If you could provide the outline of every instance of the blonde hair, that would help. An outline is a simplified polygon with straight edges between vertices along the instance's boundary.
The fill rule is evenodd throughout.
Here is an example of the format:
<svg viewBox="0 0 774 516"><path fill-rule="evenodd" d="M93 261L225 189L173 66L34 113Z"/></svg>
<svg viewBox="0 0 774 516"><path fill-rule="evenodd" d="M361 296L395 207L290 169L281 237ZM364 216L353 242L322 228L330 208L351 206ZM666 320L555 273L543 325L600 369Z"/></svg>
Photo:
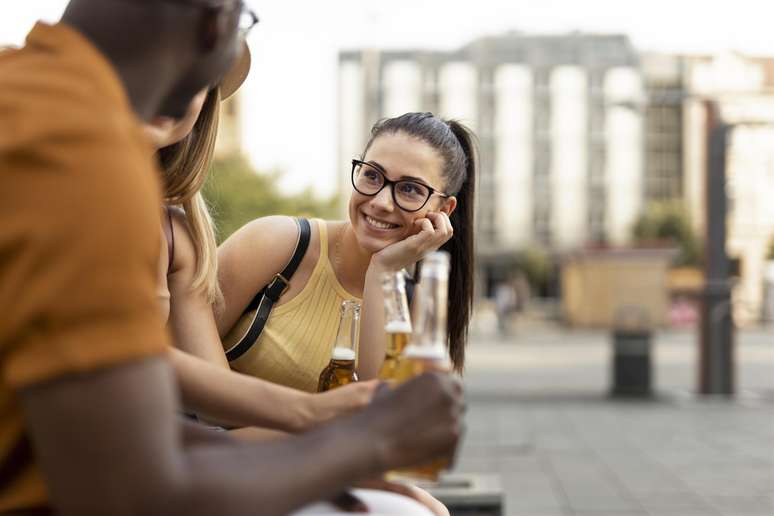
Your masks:
<svg viewBox="0 0 774 516"><path fill-rule="evenodd" d="M165 204L173 206L182 206L191 232L196 256L196 267L191 288L205 293L209 302L215 305L221 305L222 295L217 279L217 249L214 225L201 191L209 172L214 151L219 119L220 89L216 88L208 93L199 116L190 134L179 142L161 149L158 154L163 173L164 197Z"/></svg>

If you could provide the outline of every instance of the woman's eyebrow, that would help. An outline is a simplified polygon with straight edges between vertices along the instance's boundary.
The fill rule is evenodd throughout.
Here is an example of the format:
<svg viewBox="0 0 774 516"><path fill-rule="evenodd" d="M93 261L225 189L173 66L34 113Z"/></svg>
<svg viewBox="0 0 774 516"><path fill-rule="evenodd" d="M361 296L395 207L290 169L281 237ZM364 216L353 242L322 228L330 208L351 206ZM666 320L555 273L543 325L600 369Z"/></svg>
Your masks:
<svg viewBox="0 0 774 516"><path fill-rule="evenodd" d="M386 170L382 165L375 161L371 160L364 162L372 166L382 172L386 174Z"/></svg>
<svg viewBox="0 0 774 516"><path fill-rule="evenodd" d="M418 177L412 176L402 175L404 176L401 176L400 180L408 180L420 183L426 185L427 185L427 182L423 179Z"/></svg>

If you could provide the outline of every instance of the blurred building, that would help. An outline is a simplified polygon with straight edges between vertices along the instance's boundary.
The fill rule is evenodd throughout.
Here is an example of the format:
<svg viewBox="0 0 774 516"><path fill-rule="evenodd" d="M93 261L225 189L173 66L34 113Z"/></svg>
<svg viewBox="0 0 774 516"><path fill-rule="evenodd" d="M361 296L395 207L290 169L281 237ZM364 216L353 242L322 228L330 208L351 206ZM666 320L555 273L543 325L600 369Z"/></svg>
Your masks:
<svg viewBox="0 0 774 516"><path fill-rule="evenodd" d="M482 277L489 284L507 275L518 252L536 245L556 254L580 248L591 242L618 245L625 244L645 199L643 125L644 86L637 55L626 36L573 33L553 36L533 36L515 32L500 36L481 38L453 52L417 51L342 51L339 60L339 168L346 168L350 159L361 152L371 126L378 119L411 111L431 111L442 116L456 118L469 125L479 137L481 152L477 233ZM349 178L342 175L341 192L349 192ZM664 195L674 195L674 185L667 185Z"/></svg>
<svg viewBox="0 0 774 516"><path fill-rule="evenodd" d="M646 93L644 106L645 124L645 173L645 196L646 202L682 201L684 188L684 105L687 92L685 59L679 56L664 54L645 53L641 57L641 67Z"/></svg>
<svg viewBox="0 0 774 516"><path fill-rule="evenodd" d="M737 322L757 320L761 310L766 245L774 232L774 128L774 59L754 58L732 53L709 56L686 56L635 52L625 36L581 34L539 36L510 33L502 36L480 38L454 52L372 50L341 52L339 60L339 169L346 169L349 159L361 152L371 126L378 119L411 111L430 111L468 123L480 137L481 153L477 233L482 277L489 286L507 276L519 252L540 246L555 256L593 244L626 245L634 221L648 202L684 201L697 234L703 235L706 216L706 100L717 100L726 119L736 124L729 147L728 176L728 253L740 263L740 277L734 293ZM341 175L341 192L349 192L349 176Z"/></svg>
<svg viewBox="0 0 774 516"><path fill-rule="evenodd" d="M766 245L774 230L774 204L768 201L774 193L774 59L750 57L731 52L710 56L684 56L644 53L640 59L647 96L645 106L645 165L646 201L683 200L696 233L703 238L707 214L706 199L707 148L707 101L717 102L724 120L734 125L728 151L727 192L729 197L727 225L728 236L727 251L739 264L739 278L734 290L735 313L737 322L742 324L758 320L762 307Z"/></svg>
<svg viewBox="0 0 774 516"><path fill-rule="evenodd" d="M241 92L238 91L226 100L222 102L221 106L218 130L218 136L216 141L215 154L215 158L221 158L243 153L242 130L242 99Z"/></svg>
<svg viewBox="0 0 774 516"><path fill-rule="evenodd" d="M741 324L759 320L762 308L765 258L767 244L774 232L774 114L774 59L755 58L732 53L713 56L685 58L685 85L689 95L685 102L685 199L689 207L697 230L703 235L707 209L705 197L707 112L703 104L706 99L717 102L723 119L733 126L729 144L727 161L728 229L727 251L730 256L739 260L739 281L734 290L734 298L736 321Z"/></svg>

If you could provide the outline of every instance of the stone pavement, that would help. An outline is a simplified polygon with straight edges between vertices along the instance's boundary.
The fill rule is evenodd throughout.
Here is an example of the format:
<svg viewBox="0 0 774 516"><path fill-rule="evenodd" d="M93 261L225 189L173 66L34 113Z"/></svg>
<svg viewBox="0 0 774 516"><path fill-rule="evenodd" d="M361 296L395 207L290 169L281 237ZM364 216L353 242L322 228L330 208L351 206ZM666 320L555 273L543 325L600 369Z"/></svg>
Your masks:
<svg viewBox="0 0 774 516"><path fill-rule="evenodd" d="M607 397L609 337L601 332L570 333L559 330L544 329L507 340L474 338L470 345L466 387L469 408L467 417L468 429L456 472L499 473L505 494L505 514L516 516L626 515L675 516L774 516L774 332L740 332L737 357L739 394L734 400L702 399L694 395L695 339L690 333L660 334L655 341L655 382L658 394L654 401L614 401Z"/></svg>

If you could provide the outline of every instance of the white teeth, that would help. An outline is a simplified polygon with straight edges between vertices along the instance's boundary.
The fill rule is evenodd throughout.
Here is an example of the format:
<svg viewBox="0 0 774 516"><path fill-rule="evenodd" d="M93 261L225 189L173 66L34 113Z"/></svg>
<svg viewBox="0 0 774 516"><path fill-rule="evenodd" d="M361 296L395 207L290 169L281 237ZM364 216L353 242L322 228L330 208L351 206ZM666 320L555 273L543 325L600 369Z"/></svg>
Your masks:
<svg viewBox="0 0 774 516"><path fill-rule="evenodd" d="M392 229L398 227L397 225L387 223L379 221L369 216L366 216L366 221L371 225L377 228L382 229Z"/></svg>

